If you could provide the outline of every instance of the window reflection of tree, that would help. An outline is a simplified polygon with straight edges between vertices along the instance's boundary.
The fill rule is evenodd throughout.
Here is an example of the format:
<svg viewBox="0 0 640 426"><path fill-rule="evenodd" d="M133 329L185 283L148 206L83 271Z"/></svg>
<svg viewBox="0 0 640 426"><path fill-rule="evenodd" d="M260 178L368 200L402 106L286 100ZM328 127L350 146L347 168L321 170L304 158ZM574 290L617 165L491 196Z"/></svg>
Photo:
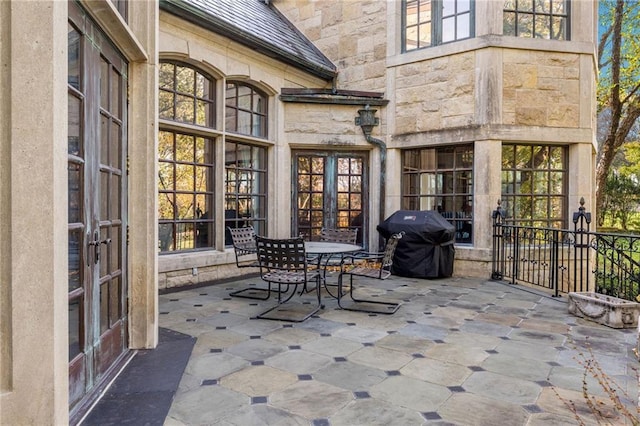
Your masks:
<svg viewBox="0 0 640 426"><path fill-rule="evenodd" d="M542 226L546 227L563 226L565 221L564 204L565 148L558 146L528 145L518 145L504 144L503 149L503 164L502 181L503 207L507 214L507 220L516 220L521 224Z"/></svg>
<svg viewBox="0 0 640 426"><path fill-rule="evenodd" d="M266 152L265 148L242 143L229 142L225 143L225 227L237 228L252 225L258 234L264 234L266 227ZM230 245L230 234L227 232L227 239Z"/></svg>

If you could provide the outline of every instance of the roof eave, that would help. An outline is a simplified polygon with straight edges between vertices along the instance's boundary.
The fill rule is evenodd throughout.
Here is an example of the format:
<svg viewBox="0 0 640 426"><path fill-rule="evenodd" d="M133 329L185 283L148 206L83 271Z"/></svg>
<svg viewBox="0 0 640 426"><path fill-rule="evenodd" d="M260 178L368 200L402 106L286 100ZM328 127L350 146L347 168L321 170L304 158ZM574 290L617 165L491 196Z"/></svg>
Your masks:
<svg viewBox="0 0 640 426"><path fill-rule="evenodd" d="M282 102L301 103L312 103L342 105L355 105L386 106L390 101L384 98L384 94L379 92L369 92L349 90L314 89L288 88L282 88L279 98Z"/></svg>

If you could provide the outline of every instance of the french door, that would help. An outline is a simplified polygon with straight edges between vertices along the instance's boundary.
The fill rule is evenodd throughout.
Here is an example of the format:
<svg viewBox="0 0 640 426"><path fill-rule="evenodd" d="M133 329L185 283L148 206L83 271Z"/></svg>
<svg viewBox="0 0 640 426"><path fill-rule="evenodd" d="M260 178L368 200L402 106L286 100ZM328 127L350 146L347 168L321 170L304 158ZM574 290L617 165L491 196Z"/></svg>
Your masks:
<svg viewBox="0 0 640 426"><path fill-rule="evenodd" d="M367 154L349 153L337 151L318 152L298 151L293 153L293 165L294 181L293 202L294 210L292 235L302 235L309 240L318 240L322 227L335 228L358 228L358 242L368 241L366 235L368 212L368 197Z"/></svg>
<svg viewBox="0 0 640 426"><path fill-rule="evenodd" d="M90 397L127 352L126 211L126 123L127 63L106 37L75 2L69 2L68 47L68 191L69 317L69 399L72 410Z"/></svg>

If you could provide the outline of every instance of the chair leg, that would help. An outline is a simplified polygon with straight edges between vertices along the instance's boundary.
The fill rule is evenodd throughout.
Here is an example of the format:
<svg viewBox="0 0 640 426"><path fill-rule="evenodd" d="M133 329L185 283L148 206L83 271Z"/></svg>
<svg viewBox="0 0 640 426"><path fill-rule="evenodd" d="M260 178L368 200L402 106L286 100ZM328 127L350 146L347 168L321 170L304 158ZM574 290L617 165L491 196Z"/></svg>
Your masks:
<svg viewBox="0 0 640 426"><path fill-rule="evenodd" d="M269 284L268 288L247 288L239 290L229 293L230 296L235 297L251 299L260 300L266 300L270 298L271 292L271 287Z"/></svg>
<svg viewBox="0 0 640 426"><path fill-rule="evenodd" d="M234 291L228 294L233 297L250 299L259 300L265 300L269 299L272 293L279 293L280 289L276 290L271 288L271 284L269 282L267 288L255 287L250 287ZM254 285L253 283L249 285Z"/></svg>
<svg viewBox="0 0 640 426"><path fill-rule="evenodd" d="M349 275L350 281L350 288L348 293L352 303L346 306L343 306L342 299L346 293L343 292L343 276L347 274L341 273L338 278L338 305L341 309L345 310L363 312L375 314L384 314L386 315L395 313L400 307L400 302L388 302L379 300L363 299L355 298L353 294L354 289L353 280L353 275L348 274ZM374 310L375 306L380 308ZM374 305L368 307L365 305Z"/></svg>
<svg viewBox="0 0 640 426"><path fill-rule="evenodd" d="M302 322L311 317L324 307L321 303L320 284L319 276L316 280L317 304L311 311L307 313L301 318L296 318L280 316L274 316L269 314L280 309L282 309L284 304L291 299L293 295L297 293L297 284L284 284L287 286L293 285L296 287L290 293L286 299L282 300L280 295L286 291L281 291L282 284L278 284L279 295L278 300L278 304L270 308L254 317L256 319L262 319L292 322Z"/></svg>

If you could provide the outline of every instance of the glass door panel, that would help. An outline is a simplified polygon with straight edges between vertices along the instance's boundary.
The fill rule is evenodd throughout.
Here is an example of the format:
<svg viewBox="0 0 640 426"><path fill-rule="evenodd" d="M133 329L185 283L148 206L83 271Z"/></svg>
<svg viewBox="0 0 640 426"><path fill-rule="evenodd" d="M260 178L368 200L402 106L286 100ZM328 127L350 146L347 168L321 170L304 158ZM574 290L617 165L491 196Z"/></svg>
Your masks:
<svg viewBox="0 0 640 426"><path fill-rule="evenodd" d="M310 152L301 151L294 153L294 179L295 185L293 197L294 204L293 235L301 234L308 240L318 240L322 227L333 228L358 228L358 243L368 240L364 234L366 227L363 218L367 218L366 163L366 154L354 154L339 152Z"/></svg>
<svg viewBox="0 0 640 426"><path fill-rule="evenodd" d="M69 320L69 400L72 416L85 398L99 389L109 369L127 353L126 285L124 268L126 264L126 223L122 213L126 211L126 171L122 168L126 163L126 62L103 37L97 42L87 39L99 31L79 5L70 1L68 35L69 44L68 119L68 188Z"/></svg>

